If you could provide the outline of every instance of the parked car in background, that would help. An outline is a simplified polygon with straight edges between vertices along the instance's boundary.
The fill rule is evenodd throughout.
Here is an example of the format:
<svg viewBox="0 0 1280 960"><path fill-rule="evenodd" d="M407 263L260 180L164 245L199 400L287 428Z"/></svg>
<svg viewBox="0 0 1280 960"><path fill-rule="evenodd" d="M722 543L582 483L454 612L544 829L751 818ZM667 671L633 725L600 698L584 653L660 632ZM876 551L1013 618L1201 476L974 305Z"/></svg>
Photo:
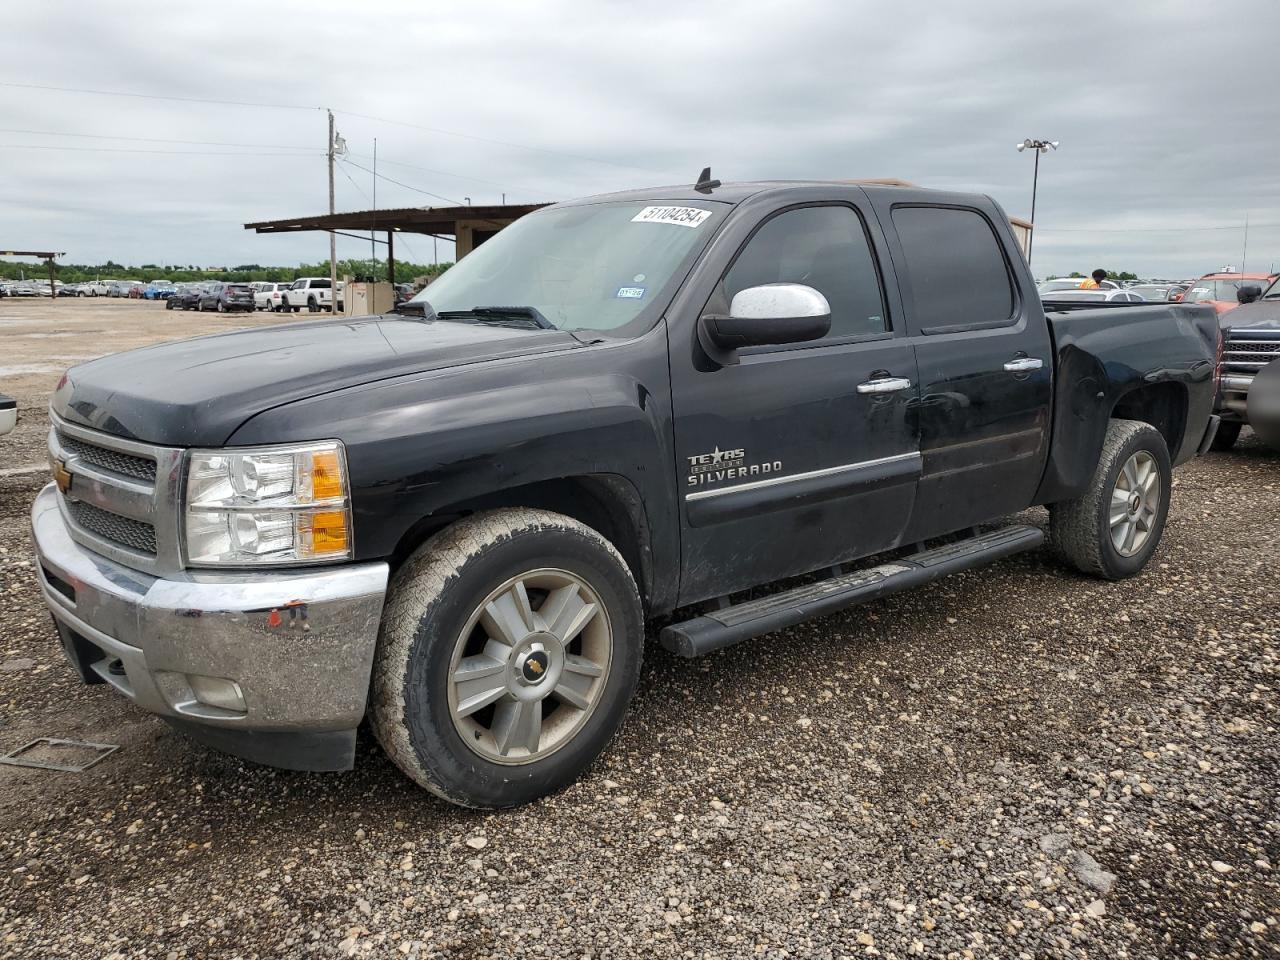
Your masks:
<svg viewBox="0 0 1280 960"><path fill-rule="evenodd" d="M146 299L152 300L159 299L168 299L174 292L176 288L174 284L168 281L159 280L148 283L142 290L142 296Z"/></svg>
<svg viewBox="0 0 1280 960"><path fill-rule="evenodd" d="M1136 303L1145 302L1144 298L1131 290L1118 289L1074 289L1055 292L1047 296L1041 295L1047 300L1073 302L1117 302Z"/></svg>
<svg viewBox="0 0 1280 960"><path fill-rule="evenodd" d="M1185 293L1181 301L1185 303L1200 303L1213 305L1219 314L1235 309L1239 304L1238 294L1241 286L1252 285L1267 289L1278 275L1261 273L1237 273L1210 273L1198 279Z"/></svg>
<svg viewBox="0 0 1280 960"><path fill-rule="evenodd" d="M57 287L57 297L74 297L79 295L80 284L59 284Z"/></svg>
<svg viewBox="0 0 1280 960"><path fill-rule="evenodd" d="M256 309L270 311L279 309L279 305L282 300L283 291L291 285L286 282L279 283L273 282L259 282L251 285ZM277 294L281 296L273 296Z"/></svg>
<svg viewBox="0 0 1280 960"><path fill-rule="evenodd" d="M174 294L167 300L166 305L168 309L180 309L187 310L196 309L200 298L204 291L206 284L202 282L195 282L180 285Z"/></svg>
<svg viewBox="0 0 1280 960"><path fill-rule="evenodd" d="M1280 278L1253 297L1252 284L1245 283L1245 300L1237 308L1220 314L1219 320L1224 332L1223 352L1220 367L1220 388L1217 411L1223 420L1213 444L1214 450L1228 450L1234 445L1244 425L1251 424L1260 437L1269 442L1280 432L1280 424L1259 422L1259 410L1250 404L1251 387L1262 370L1280 365Z"/></svg>
<svg viewBox="0 0 1280 960"><path fill-rule="evenodd" d="M1175 295L1180 295L1183 288L1169 284L1146 283L1133 285L1127 288L1129 292L1137 294L1145 301L1152 302L1169 302L1174 301Z"/></svg>
<svg viewBox="0 0 1280 960"><path fill-rule="evenodd" d="M306 309L310 312L332 309L332 299L329 278L308 277L295 280L284 292L284 308L296 312ZM344 284L339 280L338 287L338 307L340 311L343 307L343 298Z"/></svg>
<svg viewBox="0 0 1280 960"><path fill-rule="evenodd" d="M1088 278L1078 277L1074 278L1059 278L1042 281L1037 285L1037 291L1042 297L1064 291L1081 289L1081 285ZM1113 281L1105 280L1100 285L1100 289L1120 289L1119 285Z"/></svg>
<svg viewBox="0 0 1280 960"><path fill-rule="evenodd" d="M232 283L220 281L215 281L208 284L197 300L196 309L200 311L213 310L220 312L242 311L251 312L255 309L253 292L246 283Z"/></svg>
<svg viewBox="0 0 1280 960"><path fill-rule="evenodd" d="M78 296L87 297L107 296L109 293L109 281L93 280L87 281L79 285Z"/></svg>
<svg viewBox="0 0 1280 960"><path fill-rule="evenodd" d="M133 292L136 290L140 292L143 285L141 281L135 280L119 280L110 282L108 296L116 298L126 298L137 295Z"/></svg>

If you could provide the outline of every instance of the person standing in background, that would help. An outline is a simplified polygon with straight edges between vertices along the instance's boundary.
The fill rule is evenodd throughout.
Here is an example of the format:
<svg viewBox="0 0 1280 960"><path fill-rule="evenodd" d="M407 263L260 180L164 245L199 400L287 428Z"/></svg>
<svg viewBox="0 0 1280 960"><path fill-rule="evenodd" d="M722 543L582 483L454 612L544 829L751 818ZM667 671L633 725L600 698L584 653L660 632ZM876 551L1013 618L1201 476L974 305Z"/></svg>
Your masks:
<svg viewBox="0 0 1280 960"><path fill-rule="evenodd" d="M1095 269L1092 273L1090 278L1087 278L1080 283L1079 287L1082 289L1100 289L1102 282L1106 280L1106 271L1102 269Z"/></svg>

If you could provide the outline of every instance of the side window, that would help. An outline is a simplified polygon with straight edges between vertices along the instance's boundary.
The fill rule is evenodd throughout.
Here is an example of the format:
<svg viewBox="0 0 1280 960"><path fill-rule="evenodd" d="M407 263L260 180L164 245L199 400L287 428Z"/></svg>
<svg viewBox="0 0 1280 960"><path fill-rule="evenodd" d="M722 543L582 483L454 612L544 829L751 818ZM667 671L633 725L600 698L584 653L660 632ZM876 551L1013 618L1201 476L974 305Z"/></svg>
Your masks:
<svg viewBox="0 0 1280 960"><path fill-rule="evenodd" d="M1009 320L1013 315L1014 297L1012 277L996 236L986 217L973 210L922 206L918 207L895 207L892 216L905 256L905 271L913 297L916 328L940 332L938 328L999 323Z"/></svg>
<svg viewBox="0 0 1280 960"><path fill-rule="evenodd" d="M815 288L827 298L833 315L828 340L884 333L888 328L878 273L862 219L853 209L843 206L802 207L782 213L765 222L748 242L722 279L727 304L737 292L750 287L778 282L801 283Z"/></svg>
<svg viewBox="0 0 1280 960"><path fill-rule="evenodd" d="M310 284L312 289L330 289L330 281L327 279L314 279Z"/></svg>

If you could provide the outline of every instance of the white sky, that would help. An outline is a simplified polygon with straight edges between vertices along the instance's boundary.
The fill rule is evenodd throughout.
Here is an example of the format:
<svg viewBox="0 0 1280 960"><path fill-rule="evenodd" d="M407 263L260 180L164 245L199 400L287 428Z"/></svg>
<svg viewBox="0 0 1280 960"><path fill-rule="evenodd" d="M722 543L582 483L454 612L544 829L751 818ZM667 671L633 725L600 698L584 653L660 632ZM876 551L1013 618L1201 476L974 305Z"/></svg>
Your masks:
<svg viewBox="0 0 1280 960"><path fill-rule="evenodd" d="M990 192L1012 215L1029 215L1032 157L1012 149L1025 136L1061 140L1061 150L1042 159L1035 264L1036 275L1104 266L1158 276L1190 276L1240 262L1248 214L1250 269L1280 264L1280 57L1275 53L1275 1L1064 3L971 0L967 4L794 0L787 3L541 0L537 3L368 2L327 13L325 4L226 0L198 6L141 0L126 3L45 0L6 10L0 82L297 106L293 109L232 106L48 91L0 85L0 245L65 250L69 261L290 264L327 258L327 236L261 237L243 230L243 222L326 211L325 106L333 107L355 163L367 167L377 137L380 172L418 190L379 181L378 206L443 205L425 192L476 203L553 200L616 189L690 181L705 163L723 180L895 176L929 186ZM373 192L370 173L345 165L337 178L338 209L367 209ZM431 239L410 238L397 255L429 262ZM367 256L369 243L339 238L340 256ZM113 136L203 143L139 142Z"/></svg>

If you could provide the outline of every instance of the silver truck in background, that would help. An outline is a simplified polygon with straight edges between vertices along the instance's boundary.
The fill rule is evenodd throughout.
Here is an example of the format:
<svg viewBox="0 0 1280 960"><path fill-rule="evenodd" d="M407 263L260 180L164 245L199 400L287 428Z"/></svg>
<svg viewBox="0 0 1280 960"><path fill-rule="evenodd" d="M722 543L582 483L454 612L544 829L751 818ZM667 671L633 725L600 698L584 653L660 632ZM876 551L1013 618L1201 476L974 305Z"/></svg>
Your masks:
<svg viewBox="0 0 1280 960"><path fill-rule="evenodd" d="M1213 450L1228 450L1234 445L1244 425L1251 425L1259 438L1272 447L1280 449L1280 414L1267 405L1276 399L1270 396L1271 390L1257 388L1274 380L1280 382L1280 280L1276 280L1264 292L1256 285L1243 286L1239 292L1240 306L1221 315L1220 320L1224 335L1220 371L1220 388L1216 412L1223 418L1213 444Z"/></svg>

